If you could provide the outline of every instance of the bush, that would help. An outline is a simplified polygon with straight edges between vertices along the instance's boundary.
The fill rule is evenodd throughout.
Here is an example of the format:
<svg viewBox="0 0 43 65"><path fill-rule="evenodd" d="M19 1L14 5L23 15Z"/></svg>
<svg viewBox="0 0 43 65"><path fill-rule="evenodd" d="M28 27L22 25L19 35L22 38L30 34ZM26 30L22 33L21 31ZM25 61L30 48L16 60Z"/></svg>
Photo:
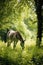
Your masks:
<svg viewBox="0 0 43 65"><path fill-rule="evenodd" d="M43 65L43 48L42 47L40 48L36 47L34 50L32 60L35 65Z"/></svg>

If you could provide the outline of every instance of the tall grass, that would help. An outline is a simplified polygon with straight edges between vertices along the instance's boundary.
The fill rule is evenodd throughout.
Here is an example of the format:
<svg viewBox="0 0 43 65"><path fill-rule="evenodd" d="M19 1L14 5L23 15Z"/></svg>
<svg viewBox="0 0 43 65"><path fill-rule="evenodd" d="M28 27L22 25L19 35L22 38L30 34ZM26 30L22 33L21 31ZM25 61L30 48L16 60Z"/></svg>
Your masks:
<svg viewBox="0 0 43 65"><path fill-rule="evenodd" d="M13 49L10 47L6 47L6 44L0 41L0 65L43 65L43 47L39 48L34 45L29 46L25 46L24 50L21 49L20 44L18 47L19 42L17 45L15 49Z"/></svg>

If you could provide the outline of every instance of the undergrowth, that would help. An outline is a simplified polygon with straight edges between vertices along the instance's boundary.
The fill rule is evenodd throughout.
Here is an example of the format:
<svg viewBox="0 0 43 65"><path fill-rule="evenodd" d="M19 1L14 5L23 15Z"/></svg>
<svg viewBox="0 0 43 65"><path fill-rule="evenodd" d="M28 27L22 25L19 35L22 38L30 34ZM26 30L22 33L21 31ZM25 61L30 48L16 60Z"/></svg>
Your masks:
<svg viewBox="0 0 43 65"><path fill-rule="evenodd" d="M0 42L0 65L43 65L43 47L39 48L35 46L28 46L28 49L27 47L23 49L25 50L20 49L22 48L17 48L13 49L10 47L6 47L5 43Z"/></svg>

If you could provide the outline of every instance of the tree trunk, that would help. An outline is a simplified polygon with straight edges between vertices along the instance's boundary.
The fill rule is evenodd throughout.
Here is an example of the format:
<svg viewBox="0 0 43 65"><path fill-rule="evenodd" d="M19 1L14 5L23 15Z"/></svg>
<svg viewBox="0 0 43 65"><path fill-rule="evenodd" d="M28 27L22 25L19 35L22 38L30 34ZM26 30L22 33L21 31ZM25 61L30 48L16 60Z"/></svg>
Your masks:
<svg viewBox="0 0 43 65"><path fill-rule="evenodd" d="M42 35L42 22L43 24L42 19L42 2L43 4L42 0L35 0L36 10L36 11L38 22L37 21L38 27L37 38L36 42L37 40L36 45L40 47Z"/></svg>

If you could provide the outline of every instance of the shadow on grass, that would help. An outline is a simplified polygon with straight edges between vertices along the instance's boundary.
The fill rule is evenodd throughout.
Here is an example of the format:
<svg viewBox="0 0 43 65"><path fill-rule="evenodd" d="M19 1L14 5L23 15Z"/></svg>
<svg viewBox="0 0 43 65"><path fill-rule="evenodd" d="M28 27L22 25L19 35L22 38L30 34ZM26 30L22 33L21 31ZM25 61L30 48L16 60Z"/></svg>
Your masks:
<svg viewBox="0 0 43 65"><path fill-rule="evenodd" d="M17 63L16 64L13 60L5 58L0 57L0 65L16 65Z"/></svg>

